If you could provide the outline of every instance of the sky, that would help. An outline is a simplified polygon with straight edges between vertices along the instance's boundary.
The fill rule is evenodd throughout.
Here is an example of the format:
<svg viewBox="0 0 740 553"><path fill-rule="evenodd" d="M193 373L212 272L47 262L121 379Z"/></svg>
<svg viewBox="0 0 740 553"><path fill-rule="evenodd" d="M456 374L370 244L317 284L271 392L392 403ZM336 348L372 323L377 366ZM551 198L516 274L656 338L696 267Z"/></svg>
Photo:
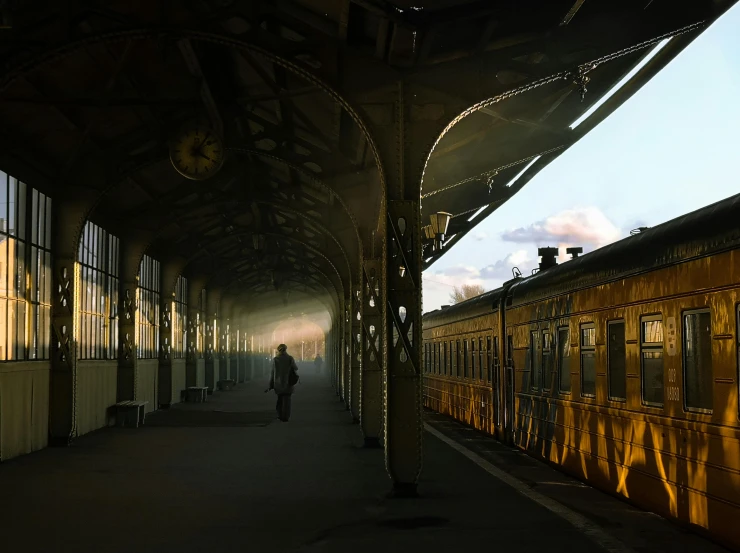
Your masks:
<svg viewBox="0 0 740 553"><path fill-rule="evenodd" d="M491 291L512 277L512 267L517 266L525 277L538 265L537 247L556 246L560 248L559 262L566 261L565 247L582 246L585 253L628 236L631 230L641 226L654 226L726 198L740 192L740 177L736 161L740 156L740 4L735 5L705 31L624 104L539 173L501 207L474 228L423 274L423 311L427 312L449 303L454 285L478 284Z"/></svg>

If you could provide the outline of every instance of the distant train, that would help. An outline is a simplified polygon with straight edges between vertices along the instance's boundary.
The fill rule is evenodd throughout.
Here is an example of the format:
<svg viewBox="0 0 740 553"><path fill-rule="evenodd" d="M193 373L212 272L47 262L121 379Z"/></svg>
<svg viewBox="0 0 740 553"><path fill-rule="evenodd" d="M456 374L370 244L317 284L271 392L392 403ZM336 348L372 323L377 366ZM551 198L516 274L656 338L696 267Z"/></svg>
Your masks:
<svg viewBox="0 0 740 553"><path fill-rule="evenodd" d="M582 480L660 514L692 525L727 545L740 549L740 409L738 402L738 374L740 330L740 194L694 212L558 265L555 260L556 248L542 248L540 270L532 276L510 280L500 288L464 302L423 315L425 406L489 433L559 467Z"/></svg>

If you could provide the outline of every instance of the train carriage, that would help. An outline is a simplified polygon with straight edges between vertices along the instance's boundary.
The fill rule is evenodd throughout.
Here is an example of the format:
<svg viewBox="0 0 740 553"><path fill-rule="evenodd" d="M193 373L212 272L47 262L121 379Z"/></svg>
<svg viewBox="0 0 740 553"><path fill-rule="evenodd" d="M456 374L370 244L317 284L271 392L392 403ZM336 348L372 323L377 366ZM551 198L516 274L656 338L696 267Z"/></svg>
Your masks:
<svg viewBox="0 0 740 553"><path fill-rule="evenodd" d="M439 375L433 362L425 375L426 405L496 435L594 485L661 514L696 526L733 547L740 547L740 527L733 522L740 514L740 434L738 396L738 330L740 315L740 199L738 195L554 267L545 258L538 273L471 300L424 316L424 345L442 337L449 342L466 339L471 333L498 339L503 364L487 368L502 385L489 387L491 409L470 415L464 405L479 393L480 383L462 375ZM441 401L439 389L448 391Z"/></svg>

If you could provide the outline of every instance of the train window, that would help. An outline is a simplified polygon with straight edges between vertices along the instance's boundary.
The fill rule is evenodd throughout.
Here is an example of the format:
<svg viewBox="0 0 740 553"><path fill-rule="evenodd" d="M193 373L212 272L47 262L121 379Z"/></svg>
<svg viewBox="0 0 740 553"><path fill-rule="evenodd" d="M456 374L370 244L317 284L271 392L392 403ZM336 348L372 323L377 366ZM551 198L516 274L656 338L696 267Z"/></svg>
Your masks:
<svg viewBox="0 0 740 553"><path fill-rule="evenodd" d="M595 327L593 323L581 325L581 396L595 397L596 385L595 346Z"/></svg>
<svg viewBox="0 0 740 553"><path fill-rule="evenodd" d="M487 378L488 382L491 382L493 369L491 364L492 358L491 342L491 338L489 335L486 339L486 366L488 371Z"/></svg>
<svg viewBox="0 0 740 553"><path fill-rule="evenodd" d="M626 400L626 356L625 333L625 325L624 321L612 321L608 323L608 350L607 354L608 372L609 398L615 400L622 401Z"/></svg>
<svg viewBox="0 0 740 553"><path fill-rule="evenodd" d="M471 379L476 380L476 340L471 338L470 342L471 350L470 348L471 356Z"/></svg>
<svg viewBox="0 0 740 553"><path fill-rule="evenodd" d="M424 350L423 348L424 356L424 372L428 374L428 344L424 344Z"/></svg>
<svg viewBox="0 0 740 553"><path fill-rule="evenodd" d="M558 328L558 362L559 384L559 391L562 393L570 393L571 389L570 360L570 343L569 328Z"/></svg>
<svg viewBox="0 0 740 553"><path fill-rule="evenodd" d="M442 346L442 374L446 375L447 373L447 343L443 341Z"/></svg>
<svg viewBox="0 0 740 553"><path fill-rule="evenodd" d="M530 337L530 348L529 353L530 361L529 365L530 373L530 382L532 390L539 390L541 385L541 346L539 338L539 332L533 330Z"/></svg>
<svg viewBox="0 0 740 553"><path fill-rule="evenodd" d="M483 372L487 370L487 366L485 364L484 351L483 344L483 340L480 336L478 340L479 362L479 378L482 380L486 378Z"/></svg>
<svg viewBox="0 0 740 553"><path fill-rule="evenodd" d="M551 349L552 348L551 339L551 335L549 331L544 331L542 334L542 358L543 380L542 384L543 390L550 390L552 385L553 363L553 357Z"/></svg>
<svg viewBox="0 0 740 553"><path fill-rule="evenodd" d="M498 336L493 337L493 350L492 354L493 360L493 369L497 374L500 368L499 347ZM491 375L489 372L489 381L491 381Z"/></svg>
<svg viewBox="0 0 740 553"><path fill-rule="evenodd" d="M469 353L469 345L467 340L462 340L464 349L463 354L463 377L468 379L468 369L469 359L468 361Z"/></svg>
<svg viewBox="0 0 740 553"><path fill-rule="evenodd" d="M460 346L460 344L455 340L450 341L450 357L452 357L452 376L457 377L457 368L459 364L457 357L457 352Z"/></svg>
<svg viewBox="0 0 740 553"><path fill-rule="evenodd" d="M690 409L713 410L713 393L711 316L709 310L688 312L684 314L683 358L684 364L684 394L685 408Z"/></svg>
<svg viewBox="0 0 740 553"><path fill-rule="evenodd" d="M441 369L440 348L440 344L438 341L435 345L435 365L436 371L435 369L436 374L440 374Z"/></svg>
<svg viewBox="0 0 740 553"><path fill-rule="evenodd" d="M663 384L663 327L662 316L647 316L641 318L641 354L642 376L642 396L643 402L649 405L662 406L664 401Z"/></svg>

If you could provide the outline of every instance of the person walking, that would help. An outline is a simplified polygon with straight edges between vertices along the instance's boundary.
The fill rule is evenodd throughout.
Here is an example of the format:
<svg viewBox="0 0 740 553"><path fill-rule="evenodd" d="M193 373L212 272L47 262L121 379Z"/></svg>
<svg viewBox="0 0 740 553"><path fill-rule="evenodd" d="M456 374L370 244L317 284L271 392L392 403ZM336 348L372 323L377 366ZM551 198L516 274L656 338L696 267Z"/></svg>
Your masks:
<svg viewBox="0 0 740 553"><path fill-rule="evenodd" d="M295 385L298 381L298 368L293 357L287 353L287 345L281 344L277 347L278 355L273 360L271 375L268 389L264 391L274 390L277 396L276 410L278 418L284 422L288 422L291 412L291 398Z"/></svg>
<svg viewBox="0 0 740 553"><path fill-rule="evenodd" d="M317 354L314 361L315 373L318 375L322 374L323 360L319 353Z"/></svg>

